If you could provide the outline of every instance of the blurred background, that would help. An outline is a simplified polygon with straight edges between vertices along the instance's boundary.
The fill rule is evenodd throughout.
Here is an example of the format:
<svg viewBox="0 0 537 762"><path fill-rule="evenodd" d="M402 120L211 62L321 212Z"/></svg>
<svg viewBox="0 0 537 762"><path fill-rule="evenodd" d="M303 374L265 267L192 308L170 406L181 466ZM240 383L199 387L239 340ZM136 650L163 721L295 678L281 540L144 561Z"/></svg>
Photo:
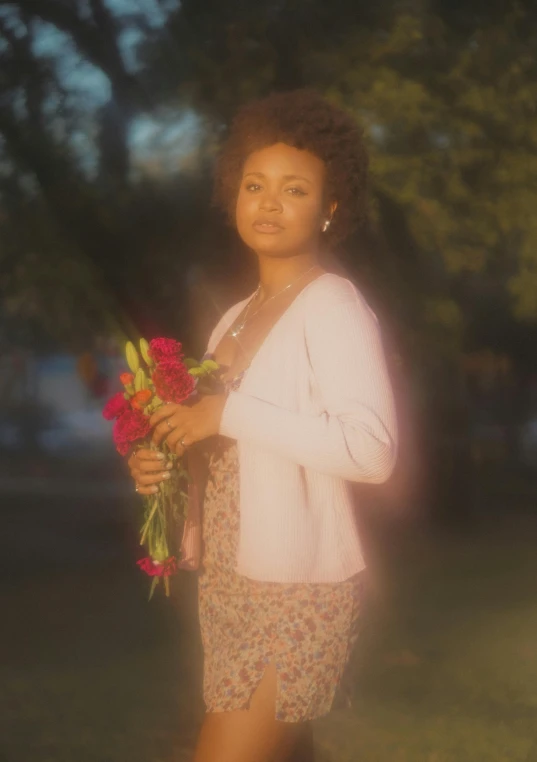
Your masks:
<svg viewBox="0 0 537 762"><path fill-rule="evenodd" d="M186 575L177 580L173 601L146 601L147 590L135 567L139 507L100 410L118 386L125 340L170 335L184 342L190 354L201 355L209 331L225 308L250 292L255 280L252 263L210 198L213 160L238 105L275 90L312 86L355 115L367 134L372 170L372 221L338 252L339 265L363 290L382 320L402 430L401 458L391 482L378 489L358 489L359 518L370 558L371 587L361 646L354 665L355 702L317 725L320 760L378 762L535 762L537 758L537 597L537 7L529 0L267 0L262 4L233 0L0 0L0 560L4 618L0 641L5 660L0 681L1 760L169 762L188 758L201 714L194 581Z"/></svg>

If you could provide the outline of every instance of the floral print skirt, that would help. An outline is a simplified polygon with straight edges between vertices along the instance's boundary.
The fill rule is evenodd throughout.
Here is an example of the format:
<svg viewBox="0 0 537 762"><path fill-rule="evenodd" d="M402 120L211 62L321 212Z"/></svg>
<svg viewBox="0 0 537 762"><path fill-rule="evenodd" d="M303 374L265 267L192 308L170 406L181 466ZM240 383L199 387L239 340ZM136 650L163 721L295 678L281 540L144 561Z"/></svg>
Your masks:
<svg viewBox="0 0 537 762"><path fill-rule="evenodd" d="M298 722L322 716L330 711L357 635L362 595L362 573L340 583L309 584L258 582L240 575L235 571L239 534L239 490L237 445L231 440L219 436L209 462L209 476L204 503L203 527L204 547L199 578L199 610L204 657L204 698L207 711L216 712L247 709L268 664L274 661L277 674L276 720Z"/></svg>

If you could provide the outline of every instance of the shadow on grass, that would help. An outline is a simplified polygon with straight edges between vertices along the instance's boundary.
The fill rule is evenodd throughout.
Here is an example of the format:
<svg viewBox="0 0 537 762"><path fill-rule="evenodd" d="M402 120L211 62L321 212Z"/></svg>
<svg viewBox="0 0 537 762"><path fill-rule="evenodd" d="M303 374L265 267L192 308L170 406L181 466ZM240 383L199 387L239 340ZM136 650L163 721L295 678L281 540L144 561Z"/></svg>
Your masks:
<svg viewBox="0 0 537 762"><path fill-rule="evenodd" d="M179 615L178 606L157 597L148 605L146 580L115 565L107 569L80 569L65 573L45 573L38 578L27 575L2 586L5 616L1 640L2 653L9 656L1 675L3 755L10 762L26 762L30 760L97 762L128 760L132 762L154 762L188 758L202 713L199 697L200 652L196 642Z"/></svg>

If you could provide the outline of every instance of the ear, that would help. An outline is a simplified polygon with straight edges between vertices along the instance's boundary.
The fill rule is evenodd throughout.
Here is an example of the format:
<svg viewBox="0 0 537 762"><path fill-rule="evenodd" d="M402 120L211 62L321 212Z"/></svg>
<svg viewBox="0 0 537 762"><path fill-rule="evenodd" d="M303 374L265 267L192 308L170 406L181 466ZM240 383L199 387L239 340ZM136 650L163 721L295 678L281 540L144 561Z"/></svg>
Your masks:
<svg viewBox="0 0 537 762"><path fill-rule="evenodd" d="M336 211L338 205L338 201L332 201L328 206L328 213L327 218L331 221Z"/></svg>

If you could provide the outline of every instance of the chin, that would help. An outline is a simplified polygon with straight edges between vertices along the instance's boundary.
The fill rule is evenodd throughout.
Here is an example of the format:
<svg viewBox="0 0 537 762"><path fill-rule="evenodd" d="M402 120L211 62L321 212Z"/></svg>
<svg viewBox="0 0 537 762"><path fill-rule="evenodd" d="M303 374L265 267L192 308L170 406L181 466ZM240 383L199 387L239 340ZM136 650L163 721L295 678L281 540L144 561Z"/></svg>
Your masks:
<svg viewBox="0 0 537 762"><path fill-rule="evenodd" d="M250 249L259 254L277 257L283 257L290 256L297 247L284 240L278 235L262 235L249 236L243 240Z"/></svg>

